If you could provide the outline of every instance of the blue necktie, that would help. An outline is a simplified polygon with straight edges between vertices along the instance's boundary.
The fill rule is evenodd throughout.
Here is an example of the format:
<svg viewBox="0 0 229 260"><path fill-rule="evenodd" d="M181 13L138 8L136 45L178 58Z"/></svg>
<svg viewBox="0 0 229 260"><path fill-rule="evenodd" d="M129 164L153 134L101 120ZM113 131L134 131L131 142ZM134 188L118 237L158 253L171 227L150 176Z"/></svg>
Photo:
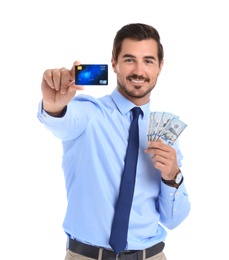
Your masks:
<svg viewBox="0 0 229 260"><path fill-rule="evenodd" d="M138 154L139 146L139 140L138 117L141 112L141 108L137 107L132 108L133 119L130 126L129 133L129 137L124 169L123 175L121 183L120 190L115 212L111 233L109 242L114 251L118 254L125 249L127 242L127 238L129 219L130 211L133 198L134 189L135 183L136 170Z"/></svg>

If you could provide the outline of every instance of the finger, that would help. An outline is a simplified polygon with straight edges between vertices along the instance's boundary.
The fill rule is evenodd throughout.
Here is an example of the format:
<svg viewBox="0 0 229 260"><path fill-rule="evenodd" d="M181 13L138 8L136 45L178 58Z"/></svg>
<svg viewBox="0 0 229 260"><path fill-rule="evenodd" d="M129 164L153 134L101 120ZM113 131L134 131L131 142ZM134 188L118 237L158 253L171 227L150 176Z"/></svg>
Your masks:
<svg viewBox="0 0 229 260"><path fill-rule="evenodd" d="M54 89L54 85L52 73L52 70L49 69L45 71L43 75L43 79L47 84L47 85L53 89Z"/></svg>
<svg viewBox="0 0 229 260"><path fill-rule="evenodd" d="M148 147L161 150L168 152L171 148L170 146L164 143L156 141L153 141L148 143Z"/></svg>
<svg viewBox="0 0 229 260"><path fill-rule="evenodd" d="M72 86L75 82L75 80L73 80L69 82L68 86Z"/></svg>
<svg viewBox="0 0 229 260"><path fill-rule="evenodd" d="M150 154L154 154L154 149L151 147L149 147L145 149L145 153Z"/></svg>
<svg viewBox="0 0 229 260"><path fill-rule="evenodd" d="M71 76L71 71L66 69L67 68L62 68L61 71L61 80L60 85L61 83L60 87L61 93L64 94L66 93L68 88L69 88L69 83Z"/></svg>
<svg viewBox="0 0 229 260"><path fill-rule="evenodd" d="M162 143L157 141L150 141L152 142L148 142L148 146L154 148L160 148Z"/></svg>
<svg viewBox="0 0 229 260"><path fill-rule="evenodd" d="M152 160L154 163L155 164L159 163L165 165L168 160L167 159L167 158L157 155L154 155L152 158Z"/></svg>
<svg viewBox="0 0 229 260"><path fill-rule="evenodd" d="M82 64L79 62L81 61L75 61L73 64L72 69L71 67L69 82L67 86L68 86L68 92L72 92L71 91L75 92L77 90L83 90L84 88L84 86L75 85L75 66Z"/></svg>
<svg viewBox="0 0 229 260"><path fill-rule="evenodd" d="M75 78L75 66L82 64L79 62L81 61L75 61L73 64L72 68L71 69L71 77L70 81L73 81Z"/></svg>
<svg viewBox="0 0 229 260"><path fill-rule="evenodd" d="M61 75L62 77L61 72L59 69L54 69L52 73L52 75L54 87L55 90L58 91L61 89Z"/></svg>
<svg viewBox="0 0 229 260"><path fill-rule="evenodd" d="M62 94L66 94L68 92L66 91L71 92L71 89L74 93L78 88L80 90L85 88L81 86L80 87L74 88L75 78L75 66L79 65L80 63L79 61L75 61L70 71L64 71L63 69L63 73L62 77L63 77L62 81L61 92Z"/></svg>

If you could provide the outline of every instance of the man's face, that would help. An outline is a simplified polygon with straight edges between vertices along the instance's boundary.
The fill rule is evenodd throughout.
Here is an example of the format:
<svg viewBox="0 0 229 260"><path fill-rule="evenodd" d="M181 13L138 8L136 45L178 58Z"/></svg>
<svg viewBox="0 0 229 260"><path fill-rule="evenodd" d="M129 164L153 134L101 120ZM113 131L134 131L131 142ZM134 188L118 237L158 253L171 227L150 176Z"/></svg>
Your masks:
<svg viewBox="0 0 229 260"><path fill-rule="evenodd" d="M117 80L118 88L119 92L127 98L134 103L139 106L147 103L149 100L151 90L155 87L157 81L157 77L159 76L163 63L159 67L159 62L157 54L157 43L152 39L147 40L137 41L130 39L125 39L122 44L122 48L120 53L116 62L112 58L112 66L114 71L117 75Z"/></svg>

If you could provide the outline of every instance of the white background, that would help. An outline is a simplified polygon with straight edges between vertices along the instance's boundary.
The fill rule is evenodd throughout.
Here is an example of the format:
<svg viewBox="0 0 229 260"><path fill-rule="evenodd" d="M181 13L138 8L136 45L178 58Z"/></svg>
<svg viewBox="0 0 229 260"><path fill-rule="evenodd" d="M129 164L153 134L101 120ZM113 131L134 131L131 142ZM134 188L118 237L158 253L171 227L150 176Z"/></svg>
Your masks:
<svg viewBox="0 0 229 260"><path fill-rule="evenodd" d="M1 111L0 210L0 259L53 259L64 260L66 239L62 226L66 204L64 180L61 165L62 148L60 142L40 124L36 116L38 104L41 98L40 84L44 70L50 68L71 67L74 60L79 60L83 63L110 63L112 42L116 32L125 24L132 22L142 22L151 24L158 29L165 51L165 64L157 85L152 94L152 110L164 110L178 115L189 125L179 138L184 157L182 169L192 205L190 216L177 228L168 233L165 252L169 260L229 259L228 252L228 192L228 139L227 135L228 115L228 69L229 47L228 28L229 21L227 0L166 1L144 0L106 1L99 0L75 1L71 0L19 1L2 1L0 5L0 57L1 89L0 107ZM110 69L109 80L109 87L87 87L84 92L97 96L101 96L112 91L116 85L116 77Z"/></svg>

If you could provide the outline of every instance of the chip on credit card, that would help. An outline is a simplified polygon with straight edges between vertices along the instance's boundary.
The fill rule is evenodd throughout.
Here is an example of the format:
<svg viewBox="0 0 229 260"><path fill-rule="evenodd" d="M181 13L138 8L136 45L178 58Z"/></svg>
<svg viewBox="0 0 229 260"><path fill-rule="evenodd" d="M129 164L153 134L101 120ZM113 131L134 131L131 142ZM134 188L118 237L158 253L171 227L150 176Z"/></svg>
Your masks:
<svg viewBox="0 0 229 260"><path fill-rule="evenodd" d="M75 66L75 85L108 85L108 65L106 64L81 64Z"/></svg>

